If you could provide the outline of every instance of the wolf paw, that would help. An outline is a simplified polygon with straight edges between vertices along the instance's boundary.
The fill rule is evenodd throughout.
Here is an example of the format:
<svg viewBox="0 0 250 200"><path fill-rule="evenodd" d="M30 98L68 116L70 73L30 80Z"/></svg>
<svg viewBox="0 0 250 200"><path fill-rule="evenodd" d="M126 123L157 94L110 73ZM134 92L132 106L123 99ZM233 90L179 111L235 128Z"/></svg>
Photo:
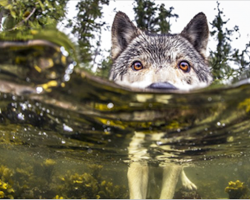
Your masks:
<svg viewBox="0 0 250 200"><path fill-rule="evenodd" d="M197 188L197 186L189 180L183 170L182 173L181 179L183 187L188 190L196 190Z"/></svg>

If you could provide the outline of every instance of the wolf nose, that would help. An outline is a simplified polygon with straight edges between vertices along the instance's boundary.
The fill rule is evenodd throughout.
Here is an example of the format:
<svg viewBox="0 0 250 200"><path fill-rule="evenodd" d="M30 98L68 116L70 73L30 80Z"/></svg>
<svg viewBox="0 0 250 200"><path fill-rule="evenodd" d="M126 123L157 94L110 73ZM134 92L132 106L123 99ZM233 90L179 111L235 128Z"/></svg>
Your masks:
<svg viewBox="0 0 250 200"><path fill-rule="evenodd" d="M167 82L156 82L158 83L153 83L146 88L157 89L164 89L169 90L167 89L171 90L170 89L172 90L175 89L173 90L177 89L175 86Z"/></svg>

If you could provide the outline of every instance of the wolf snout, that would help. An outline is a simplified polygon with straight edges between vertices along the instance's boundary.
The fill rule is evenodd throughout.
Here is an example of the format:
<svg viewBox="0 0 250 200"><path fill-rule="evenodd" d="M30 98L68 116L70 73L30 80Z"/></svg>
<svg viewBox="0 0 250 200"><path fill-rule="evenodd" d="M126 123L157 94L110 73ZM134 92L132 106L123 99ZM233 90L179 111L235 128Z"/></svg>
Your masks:
<svg viewBox="0 0 250 200"><path fill-rule="evenodd" d="M146 88L155 89L159 89L172 90L176 90L177 88L173 85L167 82L156 82L158 83L153 83Z"/></svg>

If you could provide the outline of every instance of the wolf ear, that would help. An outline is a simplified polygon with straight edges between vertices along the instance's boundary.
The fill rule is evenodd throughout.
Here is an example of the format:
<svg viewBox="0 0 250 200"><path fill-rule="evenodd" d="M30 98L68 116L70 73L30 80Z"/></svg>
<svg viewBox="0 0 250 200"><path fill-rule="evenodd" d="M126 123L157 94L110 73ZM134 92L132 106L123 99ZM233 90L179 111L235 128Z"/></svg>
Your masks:
<svg viewBox="0 0 250 200"><path fill-rule="evenodd" d="M126 14L122 12L118 12L115 17L114 20L112 27L112 50L112 58L114 59L126 48L133 38L135 38L138 34L139 33L139 29L131 22Z"/></svg>
<svg viewBox="0 0 250 200"><path fill-rule="evenodd" d="M209 30L207 20L205 14L201 12L202 13L198 13L188 24L181 33L181 36L185 37L195 48L205 59L206 57L206 51L209 34Z"/></svg>

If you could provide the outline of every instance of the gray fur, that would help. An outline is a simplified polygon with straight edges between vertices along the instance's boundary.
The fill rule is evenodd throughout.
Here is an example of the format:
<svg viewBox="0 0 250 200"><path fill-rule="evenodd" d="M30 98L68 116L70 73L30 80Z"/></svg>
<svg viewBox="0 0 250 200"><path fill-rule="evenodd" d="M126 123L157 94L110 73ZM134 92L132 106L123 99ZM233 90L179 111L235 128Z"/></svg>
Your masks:
<svg viewBox="0 0 250 200"><path fill-rule="evenodd" d="M189 23L180 34L164 34L160 35L147 33L143 32L134 25L124 13L118 12L114 20L112 28L112 51L113 65L111 70L109 79L114 81L118 84L130 87L144 88L154 83L169 83L179 89L190 89L208 86L212 81L212 77L205 58L205 53L209 34L206 16L202 13L197 14ZM179 61L188 61L191 66L190 72L183 72L178 67ZM141 71L135 71L131 69L131 66L134 61L140 61L144 67Z"/></svg>

